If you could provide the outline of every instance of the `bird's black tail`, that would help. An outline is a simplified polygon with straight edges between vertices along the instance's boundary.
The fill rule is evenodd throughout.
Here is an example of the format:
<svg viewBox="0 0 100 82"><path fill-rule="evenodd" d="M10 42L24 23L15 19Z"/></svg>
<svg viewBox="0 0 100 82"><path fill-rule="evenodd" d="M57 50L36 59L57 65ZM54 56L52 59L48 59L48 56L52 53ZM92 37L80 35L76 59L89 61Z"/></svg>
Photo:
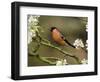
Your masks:
<svg viewBox="0 0 100 82"><path fill-rule="evenodd" d="M64 41L70 46L74 48L76 47L70 43L65 39Z"/></svg>

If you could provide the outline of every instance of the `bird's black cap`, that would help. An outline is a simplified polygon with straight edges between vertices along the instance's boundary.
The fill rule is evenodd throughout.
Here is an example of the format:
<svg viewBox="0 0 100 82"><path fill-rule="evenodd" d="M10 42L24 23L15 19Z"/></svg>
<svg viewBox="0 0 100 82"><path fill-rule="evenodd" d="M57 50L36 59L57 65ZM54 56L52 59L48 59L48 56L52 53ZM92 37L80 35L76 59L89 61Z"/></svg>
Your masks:
<svg viewBox="0 0 100 82"><path fill-rule="evenodd" d="M52 31L57 28L55 27L51 27L51 31Z"/></svg>

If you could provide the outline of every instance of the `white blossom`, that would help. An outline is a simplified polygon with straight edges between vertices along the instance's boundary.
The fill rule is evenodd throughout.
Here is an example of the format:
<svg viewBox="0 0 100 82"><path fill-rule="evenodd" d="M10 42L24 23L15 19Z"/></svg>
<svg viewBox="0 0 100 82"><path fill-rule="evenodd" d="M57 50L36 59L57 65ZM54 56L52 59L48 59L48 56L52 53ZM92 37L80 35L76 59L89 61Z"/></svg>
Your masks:
<svg viewBox="0 0 100 82"><path fill-rule="evenodd" d="M63 65L67 65L68 63L66 59L63 60Z"/></svg>
<svg viewBox="0 0 100 82"><path fill-rule="evenodd" d="M28 20L29 24L34 25L34 26L38 25L39 21L39 19L38 21L39 16L31 15Z"/></svg>
<svg viewBox="0 0 100 82"><path fill-rule="evenodd" d="M31 41L32 43L32 32L28 32L28 45Z"/></svg>
<svg viewBox="0 0 100 82"><path fill-rule="evenodd" d="M80 47L84 47L83 41L80 39L76 39L74 43L72 44L78 49Z"/></svg>
<svg viewBox="0 0 100 82"><path fill-rule="evenodd" d="M88 40L86 40L86 44L85 44L87 51L88 49Z"/></svg>
<svg viewBox="0 0 100 82"><path fill-rule="evenodd" d="M68 64L66 59L62 59L64 60L60 60L56 61L56 66L60 66L67 65Z"/></svg>
<svg viewBox="0 0 100 82"><path fill-rule="evenodd" d="M36 31L34 30L30 31L32 32L32 37L36 37Z"/></svg>
<svg viewBox="0 0 100 82"><path fill-rule="evenodd" d="M32 43L32 38L36 37L36 31L34 30L30 31L28 31L28 45L31 41Z"/></svg>
<svg viewBox="0 0 100 82"><path fill-rule="evenodd" d="M83 64L87 64L88 62L89 61L84 58L81 62Z"/></svg>
<svg viewBox="0 0 100 82"><path fill-rule="evenodd" d="M35 17L35 15L31 15L28 19L28 45L31 41L32 43L32 38L36 37L36 32L38 29L36 28L40 26L38 26L39 20L38 18L41 17L36 15Z"/></svg>
<svg viewBox="0 0 100 82"><path fill-rule="evenodd" d="M58 60L56 63L56 66L61 66L62 65L62 61Z"/></svg>

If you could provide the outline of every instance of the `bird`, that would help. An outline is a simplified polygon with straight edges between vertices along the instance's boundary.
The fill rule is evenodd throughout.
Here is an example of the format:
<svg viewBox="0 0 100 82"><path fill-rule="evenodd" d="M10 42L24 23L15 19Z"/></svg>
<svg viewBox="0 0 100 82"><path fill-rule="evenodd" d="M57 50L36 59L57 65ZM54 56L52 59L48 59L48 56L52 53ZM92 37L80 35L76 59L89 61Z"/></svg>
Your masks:
<svg viewBox="0 0 100 82"><path fill-rule="evenodd" d="M76 47L70 43L62 34L57 27L51 27L51 36L54 41L58 44L63 46L67 44L68 44L67 47L68 45L74 48Z"/></svg>

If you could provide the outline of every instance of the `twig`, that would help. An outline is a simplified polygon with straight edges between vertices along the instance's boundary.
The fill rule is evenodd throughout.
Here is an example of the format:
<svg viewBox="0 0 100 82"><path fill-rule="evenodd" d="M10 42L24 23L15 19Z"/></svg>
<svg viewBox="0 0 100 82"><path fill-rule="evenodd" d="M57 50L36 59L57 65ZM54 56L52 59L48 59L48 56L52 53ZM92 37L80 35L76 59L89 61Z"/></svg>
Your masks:
<svg viewBox="0 0 100 82"><path fill-rule="evenodd" d="M44 57L44 58L49 59L58 60L62 60L60 58L54 57Z"/></svg>
<svg viewBox="0 0 100 82"><path fill-rule="evenodd" d="M53 59L57 60L57 58L51 57L43 57L37 54L33 55L35 54L29 54L30 56L34 56L41 60L42 61L47 63L51 65L55 65L56 63L57 62L53 62L47 59Z"/></svg>
<svg viewBox="0 0 100 82"><path fill-rule="evenodd" d="M38 58L43 61L49 64L54 65L57 63L55 62L53 62L49 60L45 57L40 57L42 56L37 55ZM52 57L52 59L53 59L53 58Z"/></svg>
<svg viewBox="0 0 100 82"><path fill-rule="evenodd" d="M49 43L49 44L41 41L40 43L43 45L51 47L56 49L67 56L73 57L80 65L81 63L81 62L78 57L74 56L76 55L71 55L71 54L66 52L66 51L63 50L58 47L54 46L53 45Z"/></svg>

